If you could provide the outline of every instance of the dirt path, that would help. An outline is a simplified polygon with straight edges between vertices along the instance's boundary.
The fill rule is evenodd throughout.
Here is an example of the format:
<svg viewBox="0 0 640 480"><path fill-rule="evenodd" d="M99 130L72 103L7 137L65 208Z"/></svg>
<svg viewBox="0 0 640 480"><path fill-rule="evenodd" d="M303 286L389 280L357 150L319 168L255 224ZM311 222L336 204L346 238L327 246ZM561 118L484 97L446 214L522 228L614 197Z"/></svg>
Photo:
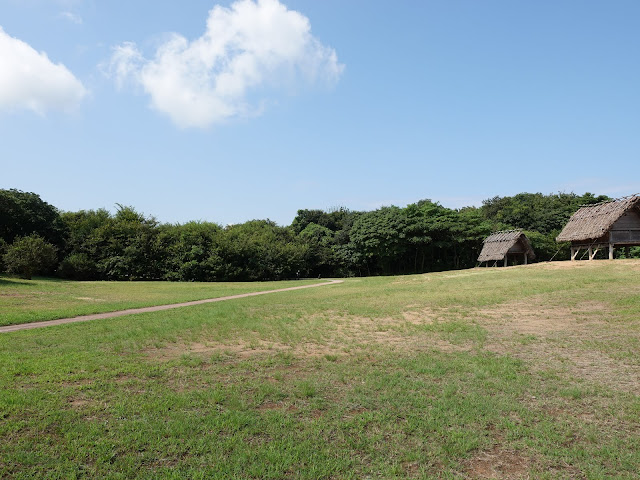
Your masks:
<svg viewBox="0 0 640 480"><path fill-rule="evenodd" d="M173 304L130 309L82 316L30 323L0 327L0 333L6 333L15 331L31 329L64 324L111 318L133 314L161 311L189 306L223 301L268 294L323 286L335 284L343 283L343 280L332 280L321 283L273 290L254 292L221 297Z"/></svg>

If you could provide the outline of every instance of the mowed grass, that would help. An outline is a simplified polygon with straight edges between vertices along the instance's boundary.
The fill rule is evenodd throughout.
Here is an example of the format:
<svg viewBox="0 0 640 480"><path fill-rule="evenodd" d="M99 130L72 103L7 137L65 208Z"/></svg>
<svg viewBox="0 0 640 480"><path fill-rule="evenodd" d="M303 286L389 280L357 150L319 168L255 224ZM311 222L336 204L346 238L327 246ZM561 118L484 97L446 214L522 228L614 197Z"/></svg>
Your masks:
<svg viewBox="0 0 640 480"><path fill-rule="evenodd" d="M413 276L350 279L341 284L147 314L0 335L0 478L453 478L637 478L640 470L640 261L600 261L570 265L562 263L500 269L480 269Z"/></svg>
<svg viewBox="0 0 640 480"><path fill-rule="evenodd" d="M23 280L0 275L0 326L56 319L88 314L101 313L131 308L178 303L250 292L283 288L318 282L314 281L264 282L206 283L202 282L182 283L156 282L78 282L54 279Z"/></svg>

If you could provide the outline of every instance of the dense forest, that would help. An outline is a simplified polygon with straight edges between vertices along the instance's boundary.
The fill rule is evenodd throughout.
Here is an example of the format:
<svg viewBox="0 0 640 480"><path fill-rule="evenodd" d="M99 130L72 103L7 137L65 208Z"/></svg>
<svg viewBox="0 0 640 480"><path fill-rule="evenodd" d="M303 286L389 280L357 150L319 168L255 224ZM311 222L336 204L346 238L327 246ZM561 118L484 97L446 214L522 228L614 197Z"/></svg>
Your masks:
<svg viewBox="0 0 640 480"><path fill-rule="evenodd" d="M104 209L63 212L44 201L37 194L11 189L0 192L0 270L29 278L33 275L51 275L80 280L248 281L306 277L357 276L419 273L473 267L485 237L493 231L507 229L522 229L530 239L539 261L568 258L568 245L555 243L555 238L570 216L582 205L604 201L609 197L592 195L523 193L510 197L495 197L484 201L481 207L450 209L428 199L403 207L390 206L364 212L338 208L330 211L299 209L291 225L280 226L269 220L254 220L224 227L211 222L190 222L183 224L166 224L126 206L118 205L115 215Z"/></svg>

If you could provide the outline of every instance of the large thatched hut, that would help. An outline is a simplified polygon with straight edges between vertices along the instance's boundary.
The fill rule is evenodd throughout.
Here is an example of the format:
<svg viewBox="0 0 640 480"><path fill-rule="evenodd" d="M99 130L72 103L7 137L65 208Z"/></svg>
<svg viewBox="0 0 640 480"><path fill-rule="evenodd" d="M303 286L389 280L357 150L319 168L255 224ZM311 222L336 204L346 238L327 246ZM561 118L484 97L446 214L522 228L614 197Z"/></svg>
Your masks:
<svg viewBox="0 0 640 480"><path fill-rule="evenodd" d="M628 197L592 205L582 206L572 217L556 239L559 242L571 242L571 260L575 260L580 249L587 249L589 253L589 260L593 259L599 249L609 248L609 259L614 259L614 249L620 247L640 246L640 195L636 194Z"/></svg>
<svg viewBox="0 0 640 480"><path fill-rule="evenodd" d="M527 237L521 231L516 230L502 231L494 233L485 239L482 250L477 260L481 264L486 262L487 267L492 261L495 266L500 262L507 267L509 258L522 258L524 264L526 264L531 260L535 260L535 254Z"/></svg>

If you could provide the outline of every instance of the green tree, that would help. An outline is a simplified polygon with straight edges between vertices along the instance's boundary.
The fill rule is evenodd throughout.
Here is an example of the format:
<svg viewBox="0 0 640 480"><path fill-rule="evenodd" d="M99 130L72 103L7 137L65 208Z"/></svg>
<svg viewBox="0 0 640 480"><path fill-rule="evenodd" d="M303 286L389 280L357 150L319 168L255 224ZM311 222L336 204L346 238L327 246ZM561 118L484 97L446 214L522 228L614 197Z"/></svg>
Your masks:
<svg viewBox="0 0 640 480"><path fill-rule="evenodd" d="M39 195L14 189L0 189L0 238L11 244L16 238L36 234L42 237L47 241L59 247L64 245L66 233L65 227L56 208L41 199Z"/></svg>
<svg viewBox="0 0 640 480"><path fill-rule="evenodd" d="M96 233L103 254L101 259L98 263L98 267L107 279L120 280L155 280L163 278L161 253L157 249L156 237L158 232L158 222L152 217L146 217L132 207L118 205L118 210L111 221L99 228Z"/></svg>
<svg viewBox="0 0 640 480"><path fill-rule="evenodd" d="M292 222L291 226L296 234L301 233L311 223L327 228L333 232L345 229L345 227L349 226L353 223L350 218L354 213L344 207L340 207L327 212L317 209L311 210L303 209L298 211L296 216Z"/></svg>
<svg viewBox="0 0 640 480"><path fill-rule="evenodd" d="M351 247L356 256L355 260L368 274L375 273L391 274L403 272L403 261L408 249L408 243L406 239L409 221L404 210L391 205L391 207L383 207L377 210L361 214L355 221L350 233Z"/></svg>
<svg viewBox="0 0 640 480"><path fill-rule="evenodd" d="M18 238L7 248L7 252L4 256L4 262L9 273L14 273L25 279L31 279L33 275L48 273L57 262L56 248L51 244L47 242L40 236L34 234L29 236Z"/></svg>
<svg viewBox="0 0 640 480"><path fill-rule="evenodd" d="M333 248L335 244L334 237L334 232L328 228L314 223L310 223L299 233L299 238L308 246L307 255L305 261L305 269L303 274L307 276L315 276L319 275L326 276L332 276L336 269L336 261Z"/></svg>
<svg viewBox="0 0 640 480"><path fill-rule="evenodd" d="M8 245L4 239L0 238L0 272L4 272L6 267L5 268L4 261L4 257Z"/></svg>
<svg viewBox="0 0 640 480"><path fill-rule="evenodd" d="M164 278L173 281L219 281L225 278L225 267L221 256L223 230L218 224L207 222L189 222L182 225L160 225L157 240L157 251L161 253L163 260L162 269L164 273Z"/></svg>
<svg viewBox="0 0 640 480"><path fill-rule="evenodd" d="M104 245L100 245L100 236L97 232L113 222L111 214L105 209L100 209L96 210L83 210L76 212L62 212L61 218L68 233L65 246L66 253L84 253L94 259L99 258L101 254L100 250Z"/></svg>
<svg viewBox="0 0 640 480"><path fill-rule="evenodd" d="M529 240L536 255L536 261L548 261L556 255L555 259L562 258L569 258L570 252L570 243L558 243L554 240L557 234L545 234L535 231L523 231Z"/></svg>
<svg viewBox="0 0 640 480"><path fill-rule="evenodd" d="M298 271L304 269L308 246L297 236L291 228L281 227L269 220L254 220L225 228L223 255L227 263L227 280L275 280L287 278L295 278Z"/></svg>
<svg viewBox="0 0 640 480"><path fill-rule="evenodd" d="M487 219L510 228L522 229L547 234L560 231L567 222L570 217L581 205L597 203L611 199L606 196L596 196L590 193L586 193L580 196L573 193L562 193L546 195L539 193L521 193L511 197L496 197L483 201L482 209Z"/></svg>
<svg viewBox="0 0 640 480"><path fill-rule="evenodd" d="M152 217L147 217L137 211L132 207L118 205L118 210L114 216L104 209L63 214L62 218L69 232L67 245L65 251L66 257L77 254L85 254L95 265L95 278L111 280L154 280L163 278L164 272L162 268L164 253L158 250L157 236L159 232L159 223ZM74 261L84 268L90 266L85 257L74 257ZM69 272L73 269L65 268L62 273ZM71 266L65 263L65 267Z"/></svg>

